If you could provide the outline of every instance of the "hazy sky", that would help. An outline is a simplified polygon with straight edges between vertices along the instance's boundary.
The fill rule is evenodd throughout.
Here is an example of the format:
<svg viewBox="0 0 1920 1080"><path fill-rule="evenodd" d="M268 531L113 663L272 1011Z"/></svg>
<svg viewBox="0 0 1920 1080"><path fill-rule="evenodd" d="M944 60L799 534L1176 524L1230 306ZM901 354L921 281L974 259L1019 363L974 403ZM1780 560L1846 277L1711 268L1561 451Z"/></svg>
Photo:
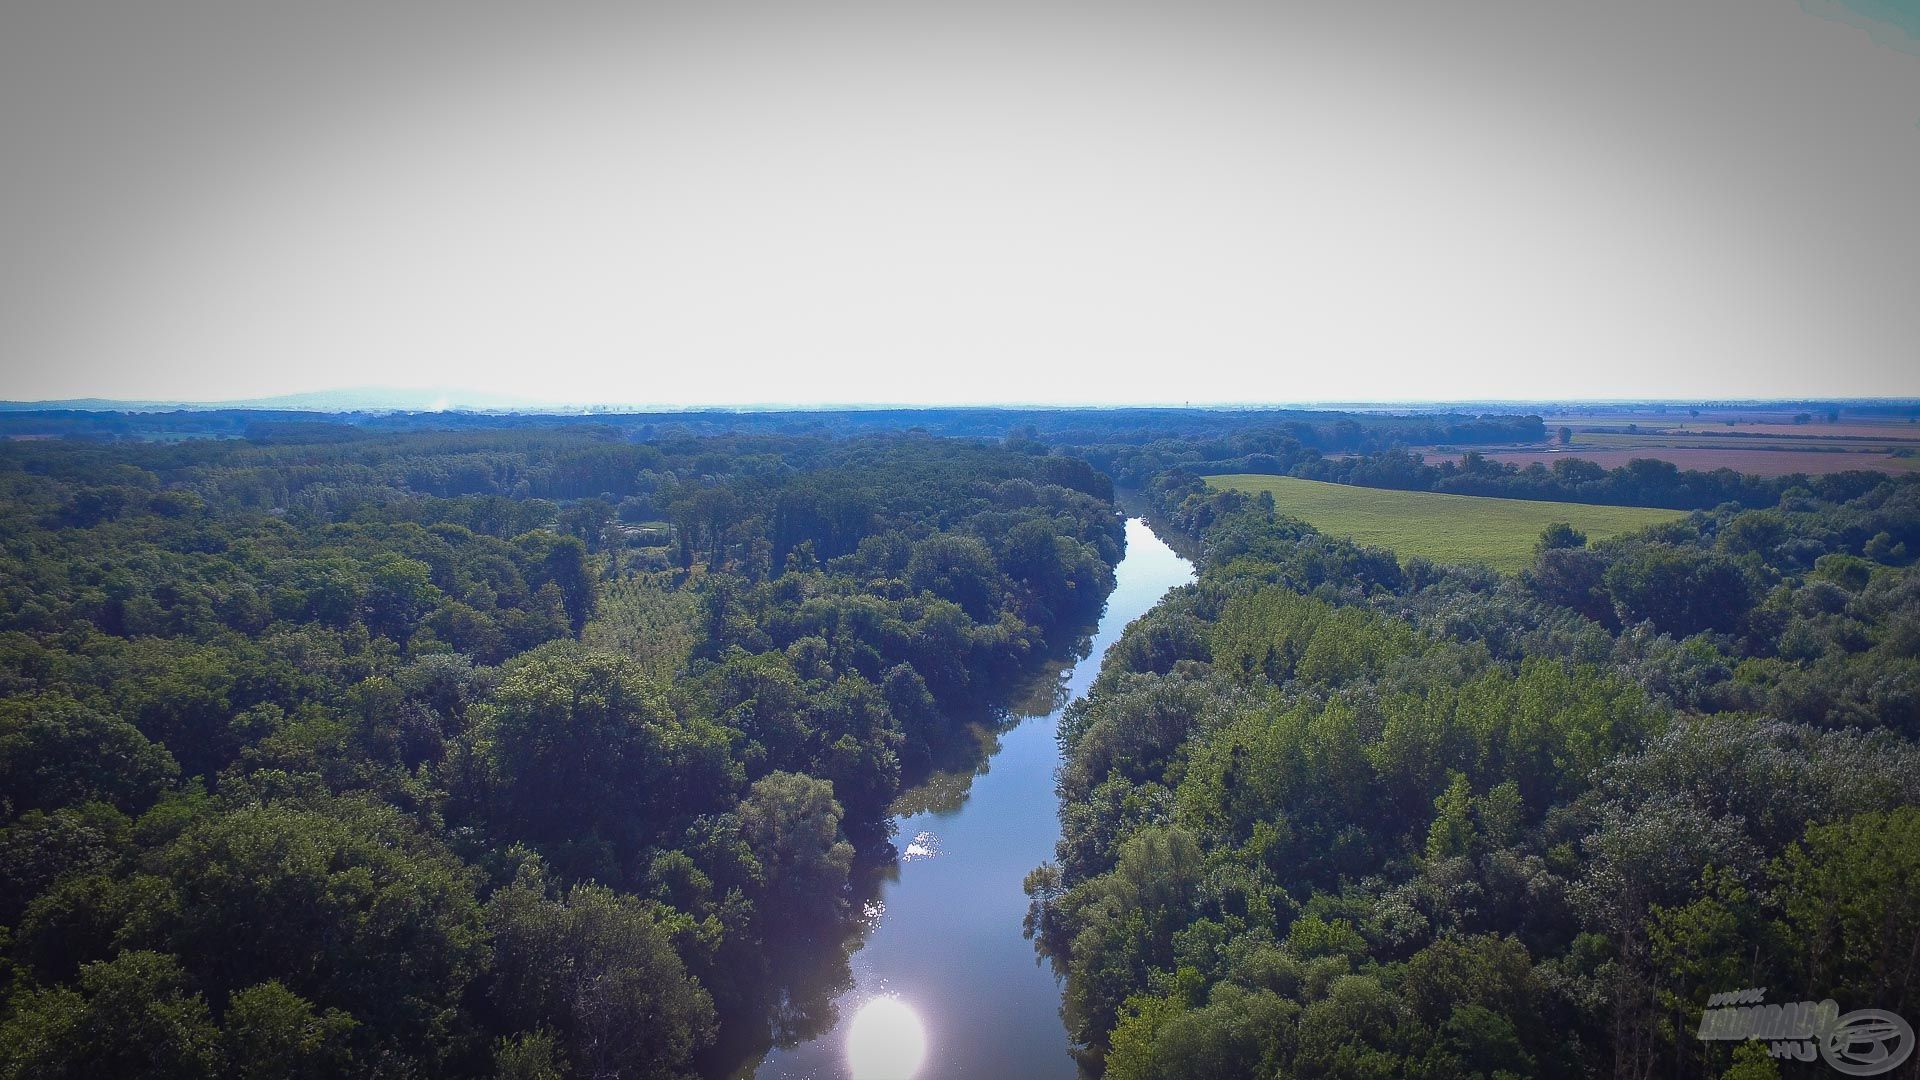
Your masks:
<svg viewBox="0 0 1920 1080"><path fill-rule="evenodd" d="M1677 0L1253 3L876 2L739 4L10 0L0 7L0 397L232 398L346 386L455 386L537 399L665 404L777 402L1151 402L1920 394L1920 4L1899 0Z"/></svg>

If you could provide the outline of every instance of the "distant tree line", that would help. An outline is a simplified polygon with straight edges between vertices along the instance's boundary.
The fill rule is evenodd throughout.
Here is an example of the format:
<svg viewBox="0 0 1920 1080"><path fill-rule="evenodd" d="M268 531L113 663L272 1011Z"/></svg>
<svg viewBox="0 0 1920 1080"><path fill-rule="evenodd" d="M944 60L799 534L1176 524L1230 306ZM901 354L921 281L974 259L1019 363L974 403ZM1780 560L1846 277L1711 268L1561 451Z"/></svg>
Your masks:
<svg viewBox="0 0 1920 1080"><path fill-rule="evenodd" d="M1709 471L1685 470L1659 459L1637 459L1611 469L1578 457L1561 457L1548 465L1538 462L1521 465L1494 461L1475 451L1429 465L1407 451L1389 451L1362 457L1313 461L1289 471L1305 478L1369 486L1487 496L1693 510L1733 504L1753 509L1775 505L1787 492L1801 488L1824 500L1844 501L1871 489L1887 478L1885 473L1862 470L1811 476L1762 477L1725 468Z"/></svg>
<svg viewBox="0 0 1920 1080"><path fill-rule="evenodd" d="M1400 448L1342 457L1326 457L1306 447L1284 443L1267 452L1210 459L1148 461L1136 472L1121 466L1119 474L1139 479L1141 488L1196 487L1205 476L1241 473L1269 474L1379 488L1511 498L1700 510L1728 504L1748 508L1772 507L1791 492L1802 492L1821 499L1844 501L1887 480L1884 472L1861 470L1814 476L1763 477L1723 468L1711 471L1681 470L1671 462L1639 458L1611 469L1578 457L1561 457L1549 465L1535 461L1524 466L1496 461L1475 450L1429 465L1421 455Z"/></svg>
<svg viewBox="0 0 1920 1080"><path fill-rule="evenodd" d="M341 442L418 432L599 431L647 442L694 436L844 437L909 433L976 439L998 439L1012 432L1056 446L1123 448L1165 439L1205 444L1254 432L1274 433L1326 451L1361 451L1408 445L1537 441L1545 435L1538 415L1472 414L1441 410L1395 413L1263 408L1171 408L1031 409L966 407L943 408L820 410L681 410L659 413L596 411L578 414L438 412L325 412L243 409L195 409L160 411L0 408L0 436L117 440L246 439L258 442L294 443Z"/></svg>

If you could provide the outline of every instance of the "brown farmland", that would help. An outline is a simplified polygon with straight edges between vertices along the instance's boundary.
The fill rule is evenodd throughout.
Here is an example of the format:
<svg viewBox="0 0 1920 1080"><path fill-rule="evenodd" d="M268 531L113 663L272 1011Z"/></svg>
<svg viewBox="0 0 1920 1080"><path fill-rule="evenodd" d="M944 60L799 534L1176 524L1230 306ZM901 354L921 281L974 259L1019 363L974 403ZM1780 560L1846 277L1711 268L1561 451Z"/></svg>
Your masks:
<svg viewBox="0 0 1920 1080"><path fill-rule="evenodd" d="M1901 458L1882 453L1828 452L1809 450L1775 450L1737 447L1709 448L1648 447L1631 449L1513 450L1491 450L1484 453L1488 459L1525 466L1536 462L1549 466L1556 460L1569 457L1585 459L1610 469L1626 465L1630 460L1650 458L1672 462L1681 469L1703 471L1727 468L1754 475L1772 477L1799 473L1819 475L1860 469L1897 474L1920 472L1920 458Z"/></svg>

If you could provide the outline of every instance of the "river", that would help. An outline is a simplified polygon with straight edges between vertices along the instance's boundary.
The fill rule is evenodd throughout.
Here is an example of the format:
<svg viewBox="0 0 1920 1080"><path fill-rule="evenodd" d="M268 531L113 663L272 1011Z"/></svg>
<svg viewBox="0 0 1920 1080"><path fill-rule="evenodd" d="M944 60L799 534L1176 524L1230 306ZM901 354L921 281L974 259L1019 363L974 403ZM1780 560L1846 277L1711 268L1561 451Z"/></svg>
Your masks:
<svg viewBox="0 0 1920 1080"><path fill-rule="evenodd" d="M1102 659L1127 624L1147 611L1170 589L1193 580L1192 567L1136 517L1126 521L1126 550L1087 654L1041 690L1042 706L1009 716L986 763L961 775L936 776L905 796L902 803L927 807L897 817L900 864L869 907L865 941L850 958L852 987L835 998L839 1021L809 1042L768 1052L753 1075L758 1080L892 1080L905 1077L1070 1080L1077 1074L1059 1013L1060 987L1020 930L1028 904L1021 885L1027 872L1053 856L1060 826L1053 777L1059 758L1055 729L1062 709L1089 688Z"/></svg>

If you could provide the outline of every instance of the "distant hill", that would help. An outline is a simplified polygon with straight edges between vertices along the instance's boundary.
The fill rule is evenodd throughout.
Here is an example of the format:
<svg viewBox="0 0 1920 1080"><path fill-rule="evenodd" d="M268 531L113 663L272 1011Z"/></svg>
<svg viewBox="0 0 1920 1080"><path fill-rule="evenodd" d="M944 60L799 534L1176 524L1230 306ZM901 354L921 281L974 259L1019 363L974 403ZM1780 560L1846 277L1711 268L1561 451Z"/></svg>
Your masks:
<svg viewBox="0 0 1920 1080"><path fill-rule="evenodd" d="M0 412L80 411L85 412L153 412L242 410L320 412L430 412L451 410L472 411L521 411L555 407L551 404L512 396L449 388L400 389L381 387L358 387L222 401L126 400L87 398L32 402L0 401Z"/></svg>

